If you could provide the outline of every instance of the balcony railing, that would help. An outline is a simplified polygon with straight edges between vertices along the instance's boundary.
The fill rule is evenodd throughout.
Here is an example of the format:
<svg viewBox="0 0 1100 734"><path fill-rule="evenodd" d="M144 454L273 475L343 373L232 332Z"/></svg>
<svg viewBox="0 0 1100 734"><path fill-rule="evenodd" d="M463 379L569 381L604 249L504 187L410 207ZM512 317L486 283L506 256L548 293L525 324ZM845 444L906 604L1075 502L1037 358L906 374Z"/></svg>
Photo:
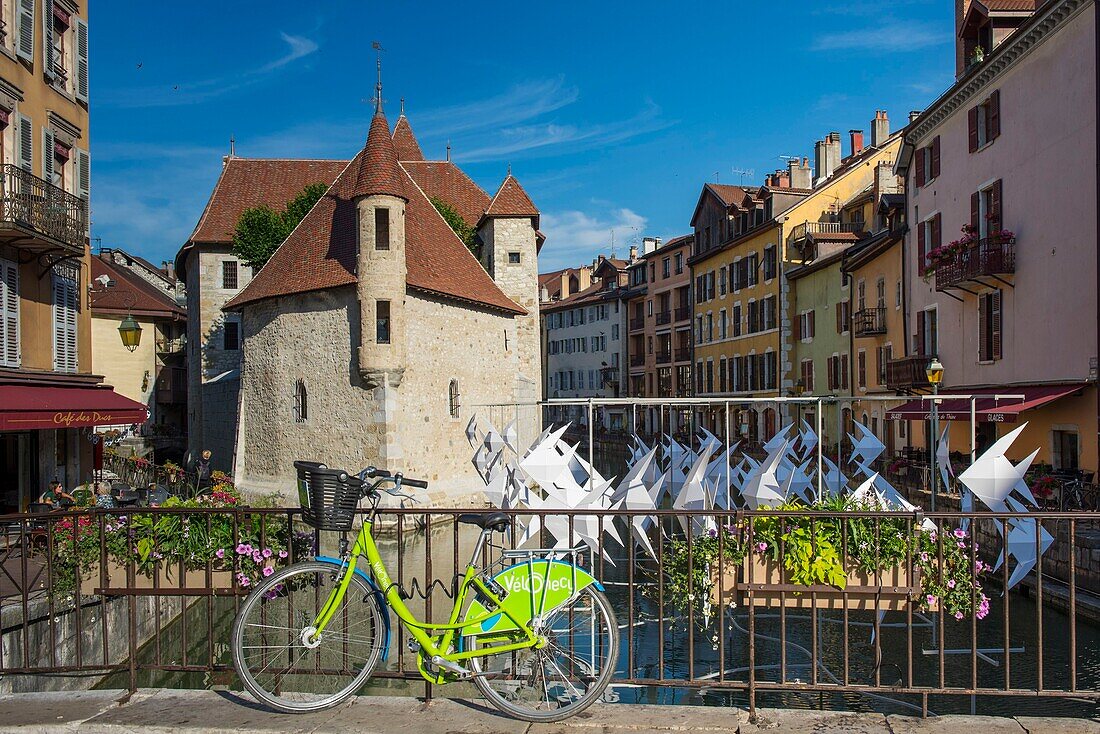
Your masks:
<svg viewBox="0 0 1100 734"><path fill-rule="evenodd" d="M669 351L656 352L656 360L655 360L657 364L667 364L671 362L672 355L673 354Z"/></svg>
<svg viewBox="0 0 1100 734"><path fill-rule="evenodd" d="M87 229L87 201L51 184L16 165L0 165L0 240L18 241L17 247L40 250L61 249L76 254L83 253Z"/></svg>
<svg viewBox="0 0 1100 734"><path fill-rule="evenodd" d="M636 331L644 329L644 317L636 317L630 319L629 323L629 327L630 331Z"/></svg>
<svg viewBox="0 0 1100 734"><path fill-rule="evenodd" d="M186 347L186 337L179 337L174 339L157 338L156 343L156 350L163 354L175 354L182 353Z"/></svg>
<svg viewBox="0 0 1100 734"><path fill-rule="evenodd" d="M855 312L851 318L853 333L857 337L885 334L887 330L886 319L886 307L875 307L873 308L865 308Z"/></svg>
<svg viewBox="0 0 1100 734"><path fill-rule="evenodd" d="M791 231L790 239L794 242L819 234L862 233L866 227L864 222L850 222L846 223L836 222L818 222L806 222L794 226Z"/></svg>
<svg viewBox="0 0 1100 734"><path fill-rule="evenodd" d="M636 354L630 356L630 360L629 363L631 367L644 366L645 362L645 358L644 354Z"/></svg>
<svg viewBox="0 0 1100 734"><path fill-rule="evenodd" d="M676 362L690 362L691 358L691 347L682 347L675 350L674 357Z"/></svg>
<svg viewBox="0 0 1100 734"><path fill-rule="evenodd" d="M888 389L899 391L907 391L930 387L927 378L926 370L933 357L929 355L915 355L888 361L886 365L886 382Z"/></svg>
<svg viewBox="0 0 1100 734"><path fill-rule="evenodd" d="M954 257L935 266L935 282L937 292L955 288L965 290L961 285L983 277L994 277L1015 272L1015 237L1003 237L1001 238L987 238L979 240L969 247L957 253Z"/></svg>
<svg viewBox="0 0 1100 734"><path fill-rule="evenodd" d="M664 311L656 313L656 323L658 326L670 324L672 315L670 311Z"/></svg>
<svg viewBox="0 0 1100 734"><path fill-rule="evenodd" d="M674 317L676 322L686 321L690 321L692 317L692 307L686 305L675 308Z"/></svg>

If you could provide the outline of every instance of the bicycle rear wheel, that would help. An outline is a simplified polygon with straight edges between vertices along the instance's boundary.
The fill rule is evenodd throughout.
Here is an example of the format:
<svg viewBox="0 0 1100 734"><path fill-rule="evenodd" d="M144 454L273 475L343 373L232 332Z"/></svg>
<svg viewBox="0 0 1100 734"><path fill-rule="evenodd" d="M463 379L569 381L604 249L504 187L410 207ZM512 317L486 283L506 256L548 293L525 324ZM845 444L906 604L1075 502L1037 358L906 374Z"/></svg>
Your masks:
<svg viewBox="0 0 1100 734"><path fill-rule="evenodd" d="M545 647L498 654L471 660L471 667L475 672L474 683L492 705L508 715L531 722L555 722L571 717L589 707L602 696L614 673L618 654L618 630L616 618L606 597L593 586L588 586L570 601L549 613L536 633L547 638ZM492 647L495 642L482 637L466 637L468 649Z"/></svg>
<svg viewBox="0 0 1100 734"><path fill-rule="evenodd" d="M246 689L261 702L276 710L292 713L312 711L337 705L359 690L371 674L381 655L385 632L376 592L359 575L354 575L341 603L323 633L315 635L313 625L333 589L337 588L340 578L340 568L332 564L311 561L293 565L274 574L256 587L243 604L234 622L232 644L234 666Z"/></svg>

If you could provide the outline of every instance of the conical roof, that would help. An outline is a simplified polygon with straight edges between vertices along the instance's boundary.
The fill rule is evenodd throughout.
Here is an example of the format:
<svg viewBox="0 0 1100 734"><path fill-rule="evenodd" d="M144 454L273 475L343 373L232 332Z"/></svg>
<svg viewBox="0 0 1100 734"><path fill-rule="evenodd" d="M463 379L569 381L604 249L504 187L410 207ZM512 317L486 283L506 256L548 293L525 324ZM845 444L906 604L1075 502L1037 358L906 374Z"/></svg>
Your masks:
<svg viewBox="0 0 1100 734"><path fill-rule="evenodd" d="M387 120L380 106L372 120L365 147L352 164L358 166L354 179L355 183L354 190L348 194L355 197L385 194L408 199L398 167L398 155L391 136Z"/></svg>
<svg viewBox="0 0 1100 734"><path fill-rule="evenodd" d="M402 162L413 161L423 161L424 157L417 140L406 117L403 113L398 119L393 132L393 142L397 152L398 160Z"/></svg>
<svg viewBox="0 0 1100 734"><path fill-rule="evenodd" d="M539 212L528 195L515 177L508 173L486 210L485 216L524 216L537 217Z"/></svg>

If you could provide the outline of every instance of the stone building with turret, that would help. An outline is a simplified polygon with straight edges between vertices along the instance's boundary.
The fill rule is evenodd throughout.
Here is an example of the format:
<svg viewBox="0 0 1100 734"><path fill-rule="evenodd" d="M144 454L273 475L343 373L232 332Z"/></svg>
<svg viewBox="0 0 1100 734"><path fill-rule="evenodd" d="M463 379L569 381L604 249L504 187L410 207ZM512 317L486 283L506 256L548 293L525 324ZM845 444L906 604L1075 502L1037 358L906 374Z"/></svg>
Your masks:
<svg viewBox="0 0 1100 734"><path fill-rule="evenodd" d="M475 412L502 424L516 418L520 442L534 440L538 427L537 401L541 368L538 314L537 254L542 242L537 208L510 171L491 197L451 161L426 161L403 113L392 132L379 104L364 147L335 178L328 191L253 278L223 309L241 322L242 354L234 471L238 484L247 490L293 494L295 459L310 459L353 471L370 464L430 481L431 504L462 503L478 493L481 484L472 467L465 427ZM432 201L445 203L475 229L480 260L449 226Z"/></svg>

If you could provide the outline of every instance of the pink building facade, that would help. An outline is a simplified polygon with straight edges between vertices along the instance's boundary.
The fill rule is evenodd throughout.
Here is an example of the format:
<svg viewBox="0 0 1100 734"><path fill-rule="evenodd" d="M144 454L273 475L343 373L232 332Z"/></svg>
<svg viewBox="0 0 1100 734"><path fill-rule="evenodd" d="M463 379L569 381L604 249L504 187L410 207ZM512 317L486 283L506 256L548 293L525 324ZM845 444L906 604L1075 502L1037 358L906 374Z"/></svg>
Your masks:
<svg viewBox="0 0 1100 734"><path fill-rule="evenodd" d="M910 336L906 359L914 364L914 392L923 391L920 366L935 355L946 368L941 393L1023 393L1025 406L981 401L977 427L979 449L1026 420L1029 426L1014 448L1022 456L1039 447L1038 460L1060 469L1097 470L1097 390L1098 321L1096 4L1083 0L1050 0L961 73L960 79L911 124L897 166L908 191L905 267L907 331ZM952 425L952 450L969 451L970 419L956 415ZM913 410L892 417L921 419ZM960 406L945 405L946 413Z"/></svg>

